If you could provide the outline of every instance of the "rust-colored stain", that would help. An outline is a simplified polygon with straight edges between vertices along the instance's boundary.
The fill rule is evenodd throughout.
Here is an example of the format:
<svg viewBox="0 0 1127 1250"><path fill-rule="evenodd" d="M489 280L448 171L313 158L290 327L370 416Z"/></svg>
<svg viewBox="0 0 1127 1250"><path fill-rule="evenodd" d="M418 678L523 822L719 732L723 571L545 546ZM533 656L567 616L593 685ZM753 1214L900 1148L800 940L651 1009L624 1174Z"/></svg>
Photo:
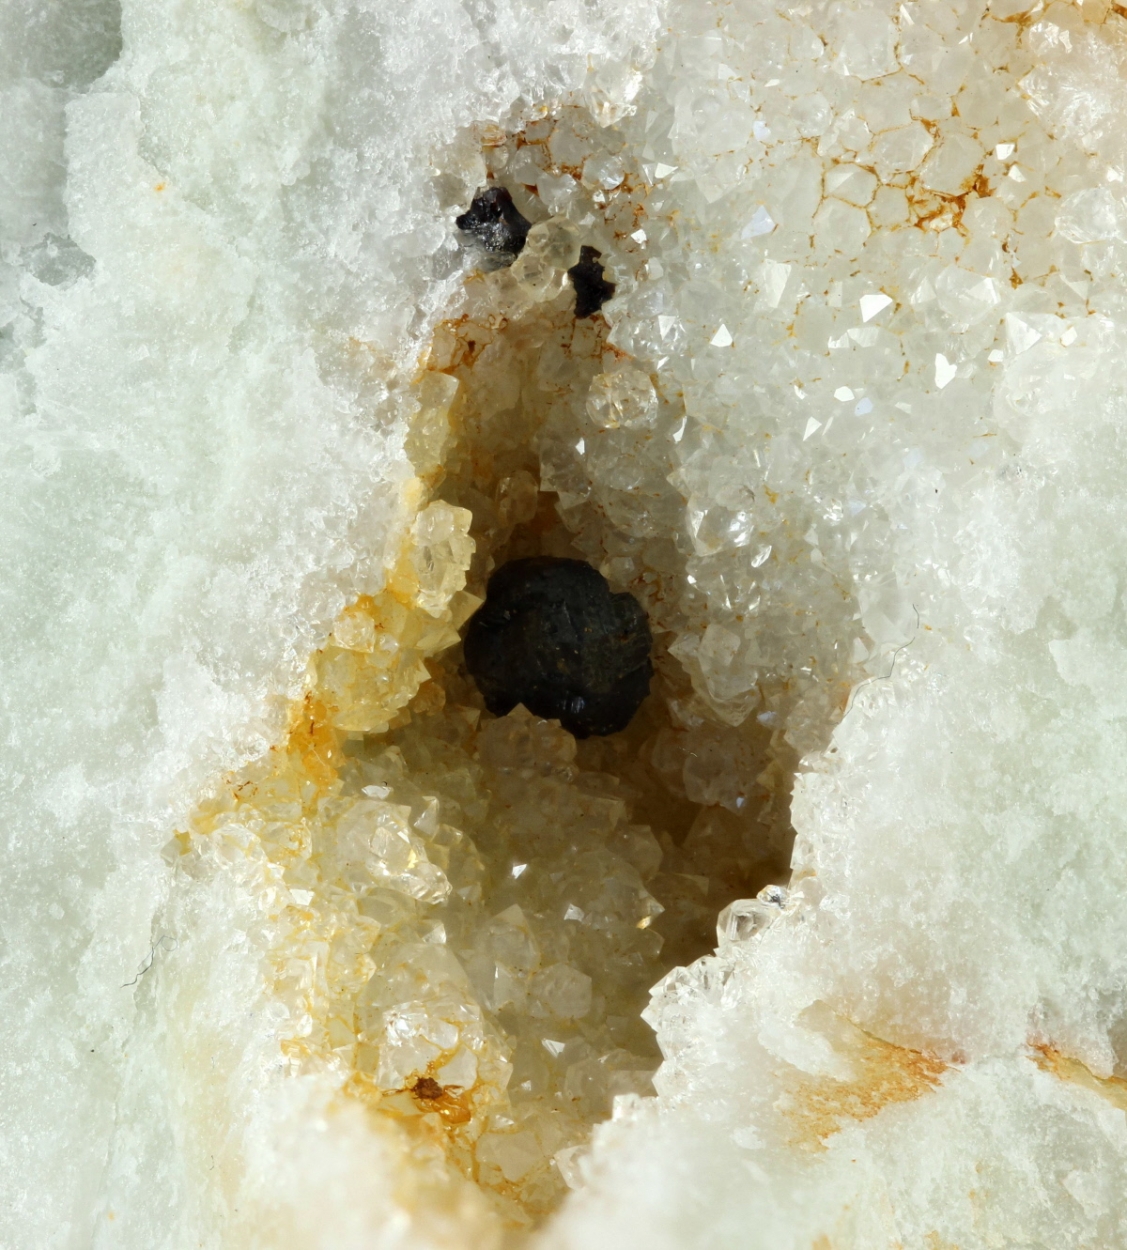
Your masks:
<svg viewBox="0 0 1127 1250"><path fill-rule="evenodd" d="M854 684L848 681L837 681L830 687L833 692L831 705L837 710L839 716L843 716L848 709L850 698L853 692Z"/></svg>
<svg viewBox="0 0 1127 1250"><path fill-rule="evenodd" d="M937 1087L948 1065L935 1056L878 1039L844 1021L846 1032L846 1056L853 1065L856 1076L851 1080L838 1080L831 1077L803 1077L795 1083L785 1113L796 1126L791 1144L809 1150L822 1150L827 1139L851 1121L858 1122L874 1117L888 1105L913 1101Z"/></svg>
<svg viewBox="0 0 1127 1250"><path fill-rule="evenodd" d="M958 192L939 191L923 184L919 171L912 171L908 176L904 190L908 201L911 225L920 229L937 231L948 228L963 230L962 219L968 208L975 200L989 198L994 192L984 170L984 165L980 164L963 182ZM936 127L932 124L924 123L925 127L935 135ZM894 179L889 185L898 185Z"/></svg>
<svg viewBox="0 0 1127 1250"><path fill-rule="evenodd" d="M337 737L331 726L332 710L310 692L291 712L291 722L287 744L287 753L299 759L306 773L319 789L326 789L336 780L340 753Z"/></svg>
<svg viewBox="0 0 1127 1250"><path fill-rule="evenodd" d="M444 1085L431 1074L433 1065L426 1075L420 1076L405 1089L391 1092L382 1089L371 1075L355 1069L341 1089L346 1097L357 1099L371 1109L380 1108L399 1121L406 1115L409 1120L416 1114L436 1113L444 1125L454 1128L469 1124L473 1118L472 1091L467 1091L456 1085ZM410 1095L410 1101L401 1105L398 1101L405 1095Z"/></svg>
<svg viewBox="0 0 1127 1250"><path fill-rule="evenodd" d="M507 318L500 316L489 317L487 325L466 313L440 322L433 333L428 369L453 376L460 370L472 369L481 354L509 324ZM470 274L466 284L485 281L483 274Z"/></svg>
<svg viewBox="0 0 1127 1250"><path fill-rule="evenodd" d="M425 1076L418 1079L411 1088L411 1092L420 1109L425 1112L437 1112L444 1122L450 1125L457 1125L469 1123L474 1113L460 1092L461 1086L444 1086L433 1077Z"/></svg>
<svg viewBox="0 0 1127 1250"><path fill-rule="evenodd" d="M1127 1080L1114 1076L1105 1078L1097 1076L1078 1060L1067 1056L1049 1044L1037 1044L1032 1046L1032 1058L1038 1067L1064 1081L1076 1084L1099 1095L1120 1109L1127 1111Z"/></svg>

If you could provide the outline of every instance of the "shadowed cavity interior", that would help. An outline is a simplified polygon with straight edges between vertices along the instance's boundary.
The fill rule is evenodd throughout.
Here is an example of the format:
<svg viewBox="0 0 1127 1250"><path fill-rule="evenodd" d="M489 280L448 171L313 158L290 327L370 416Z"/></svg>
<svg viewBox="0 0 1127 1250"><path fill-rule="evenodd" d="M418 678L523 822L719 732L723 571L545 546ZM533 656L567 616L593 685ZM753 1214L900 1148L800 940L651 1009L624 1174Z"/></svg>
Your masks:
<svg viewBox="0 0 1127 1250"><path fill-rule="evenodd" d="M720 909L786 876L792 835L786 810L792 754L770 718L712 716L670 647L685 628L690 544L683 534L685 501L671 482L670 433L684 417L679 395L662 393L658 379L611 344L602 314L578 318L568 272L581 245L577 230L551 222L531 229L527 251L512 266L468 274L458 311L434 336L408 446L419 510L404 553L381 594L352 604L315 660L310 693L294 714L290 739L203 809L177 853L214 854L215 834L235 821L253 830L292 898L274 939L277 993L295 1021L283 1048L294 1066L343 1070L345 1090L410 1136L416 1149L472 1181L509 1227L526 1227L554 1209L576 1174L576 1155L619 1094L649 1095L661 1054L644 1015L649 991L666 973L713 948ZM465 670L459 632L481 601L490 573L508 561L537 555L583 560L644 606L654 637L651 693L623 732L582 740L521 708L494 718Z"/></svg>
<svg viewBox="0 0 1127 1250"><path fill-rule="evenodd" d="M669 969L692 960L714 947L717 914L730 900L752 896L769 881L785 879L790 844L784 804L754 780L770 763L770 734L754 722L739 733L716 723L711 743L696 722L691 747L683 718L693 702L689 679L668 650L682 569L675 541L663 545L670 563L631 582L619 583L605 542L615 524L600 508L596 533L543 487L541 463L590 397L592 380L625 362L607 343L603 319L576 320L569 290L515 319L475 314L440 329L431 367L458 382L442 466L433 470L434 497L469 513L473 552L467 588L480 597L492 571L511 560L542 555L586 559L645 604L656 632L656 675L650 696L624 732L581 740L519 707L503 719L490 716L456 646L427 662L431 675L399 725L382 735L356 737L347 744L349 789L380 787L421 813L433 803L438 824L459 832L443 864L452 888L441 900L411 902L375 890L360 907L385 925L374 957L381 970L361 996L359 1065L382 1087L408 1088L425 1072L455 1090L473 1119L446 1132L466 1137L465 1167L478 1183L533 1218L550 1210L564 1192L569 1157L620 1093L648 1094L660 1054L642 1014L650 989ZM398 1048L388 1040L407 990L387 974L396 961L409 977L416 1010L443 1012L438 1003L454 982L507 1073L481 1098L480 1065L437 1039ZM639 490L633 506L644 510L651 501ZM624 465L638 453L626 439ZM417 960L429 968L420 987Z"/></svg>

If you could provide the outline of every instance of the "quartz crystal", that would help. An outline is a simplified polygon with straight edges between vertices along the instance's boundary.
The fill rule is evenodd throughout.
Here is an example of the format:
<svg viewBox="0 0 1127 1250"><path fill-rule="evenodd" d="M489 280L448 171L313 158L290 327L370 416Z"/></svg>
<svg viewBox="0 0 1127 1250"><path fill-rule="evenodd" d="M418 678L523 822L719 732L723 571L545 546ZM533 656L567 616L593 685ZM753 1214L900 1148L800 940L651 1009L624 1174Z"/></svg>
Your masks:
<svg viewBox="0 0 1127 1250"><path fill-rule="evenodd" d="M1127 832L1124 828L1127 334L1127 20L1110 0L554 0L549 4L352 0L96 0L0 5L0 361L3 675L0 1242L5 1248L544 1250L1127 1247ZM493 715L468 672L462 638L499 570L543 559L576 563L643 611L652 640L650 696L617 732L578 739L541 707Z"/></svg>

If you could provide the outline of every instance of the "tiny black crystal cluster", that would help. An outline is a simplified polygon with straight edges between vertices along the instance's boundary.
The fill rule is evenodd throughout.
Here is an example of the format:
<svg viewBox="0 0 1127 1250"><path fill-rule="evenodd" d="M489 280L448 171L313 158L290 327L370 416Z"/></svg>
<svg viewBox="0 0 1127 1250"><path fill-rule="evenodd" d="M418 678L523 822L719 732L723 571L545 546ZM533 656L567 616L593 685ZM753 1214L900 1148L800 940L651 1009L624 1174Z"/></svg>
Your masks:
<svg viewBox="0 0 1127 1250"><path fill-rule="evenodd" d="M470 620L464 641L465 662L490 712L501 717L521 703L536 716L557 720L578 739L618 732L628 725L648 693L653 670L650 657L652 638L645 612L630 593L613 593L600 572L582 561L548 556L511 561L495 572L488 583L486 600Z"/></svg>
<svg viewBox="0 0 1127 1250"><path fill-rule="evenodd" d="M614 295L616 286L605 279L604 267L599 259L602 254L593 247L584 244L580 251L580 260L567 271L576 294L575 316L580 319L592 316Z"/></svg>
<svg viewBox="0 0 1127 1250"><path fill-rule="evenodd" d="M523 249L531 224L516 207L509 192L502 187L486 187L477 192L467 212L457 217L455 223L458 229L476 238L485 250L504 264L511 264Z"/></svg>
<svg viewBox="0 0 1127 1250"><path fill-rule="evenodd" d="M501 186L484 187L476 193L469 209L455 219L456 228L475 239L492 259L494 268L510 265L523 250L531 224L518 210L509 191ZM592 246L583 245L578 262L567 271L575 293L575 316L579 319L591 317L615 294L615 285L606 279L600 252Z"/></svg>

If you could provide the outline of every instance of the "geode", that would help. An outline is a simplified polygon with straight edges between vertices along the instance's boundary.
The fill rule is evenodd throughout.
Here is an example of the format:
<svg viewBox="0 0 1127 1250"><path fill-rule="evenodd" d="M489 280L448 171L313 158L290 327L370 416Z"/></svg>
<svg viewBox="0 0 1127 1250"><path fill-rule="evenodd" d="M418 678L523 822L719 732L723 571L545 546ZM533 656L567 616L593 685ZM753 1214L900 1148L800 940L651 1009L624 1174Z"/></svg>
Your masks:
<svg viewBox="0 0 1127 1250"><path fill-rule="evenodd" d="M489 581L485 603L471 618L464 641L465 662L491 713L502 717L520 704L539 717L557 720L577 738L612 734L627 727L648 693L653 668L650 657L652 638L645 612L630 593L613 593L599 571L579 560L548 557L513 560L495 572Z"/></svg>

